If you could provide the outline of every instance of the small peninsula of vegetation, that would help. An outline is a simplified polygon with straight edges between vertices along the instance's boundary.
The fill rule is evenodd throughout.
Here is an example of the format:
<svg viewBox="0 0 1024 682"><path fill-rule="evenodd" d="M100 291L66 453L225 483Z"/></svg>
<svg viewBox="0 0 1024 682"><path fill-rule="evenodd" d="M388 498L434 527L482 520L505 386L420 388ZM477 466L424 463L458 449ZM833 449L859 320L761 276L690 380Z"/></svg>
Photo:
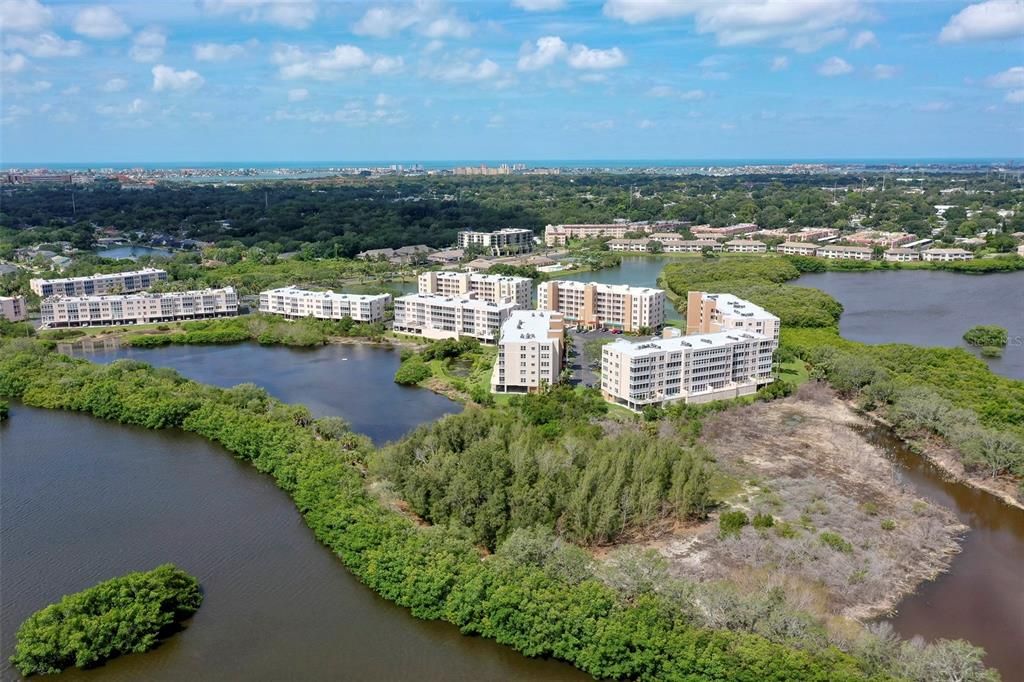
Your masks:
<svg viewBox="0 0 1024 682"><path fill-rule="evenodd" d="M1005 328L995 325L978 325L970 329L963 335L963 339L969 344L980 348L981 355L985 357L1000 357L1008 341L1008 333Z"/></svg>
<svg viewBox="0 0 1024 682"><path fill-rule="evenodd" d="M253 340L263 345L277 344L293 346L313 346L327 344L332 337L347 338L356 337L376 341L384 338L386 329L383 323L358 323L347 317L337 321L308 318L289 320L271 315L255 314L246 316L179 323L175 326L161 325L144 333L133 333L124 338L123 344L136 347L154 347L175 344L227 344Z"/></svg>
<svg viewBox="0 0 1024 682"><path fill-rule="evenodd" d="M157 645L161 638L168 636L200 607L203 599L197 579L172 565L166 564L146 572L135 572L103 582L95 586L63 598L31 615L18 629L16 649L11 661L23 676L57 673L69 667L90 667L120 655L145 652Z"/></svg>

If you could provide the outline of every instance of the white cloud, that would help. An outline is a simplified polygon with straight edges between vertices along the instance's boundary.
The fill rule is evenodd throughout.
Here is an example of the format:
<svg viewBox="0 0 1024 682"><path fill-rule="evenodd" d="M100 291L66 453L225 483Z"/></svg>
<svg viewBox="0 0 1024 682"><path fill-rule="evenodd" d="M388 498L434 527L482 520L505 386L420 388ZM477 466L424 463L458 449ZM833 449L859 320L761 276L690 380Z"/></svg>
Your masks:
<svg viewBox="0 0 1024 682"><path fill-rule="evenodd" d="M499 114L495 114L490 117L486 125L487 128L500 128L504 126L505 120L504 116Z"/></svg>
<svg viewBox="0 0 1024 682"><path fill-rule="evenodd" d="M157 92L166 91L185 91L197 89L203 85L204 80L200 74L193 70L176 71L172 68L164 65L157 65L152 68L153 80L152 89Z"/></svg>
<svg viewBox="0 0 1024 682"><path fill-rule="evenodd" d="M347 103L342 108L332 112L326 112L318 109L309 111L279 110L268 118L272 121L282 121L287 122L294 121L315 124L339 124L354 127L363 127L376 124L387 125L393 125L401 123L407 119L407 114L402 110L380 107L368 107L363 101L355 100Z"/></svg>
<svg viewBox="0 0 1024 682"><path fill-rule="evenodd" d="M879 42L875 34L871 31L865 30L857 33L850 42L850 47L855 50L862 49L866 47L879 47Z"/></svg>
<svg viewBox="0 0 1024 682"><path fill-rule="evenodd" d="M237 57L244 55L246 51L246 46L242 44L203 43L194 45L193 50L194 57L197 61L218 62L228 61Z"/></svg>
<svg viewBox="0 0 1024 682"><path fill-rule="evenodd" d="M680 91L673 87L665 85L659 85L651 88L646 92L650 97L665 98L677 98L686 101L695 101L703 99L706 97L705 91L698 89L693 89L685 91Z"/></svg>
<svg viewBox="0 0 1024 682"><path fill-rule="evenodd" d="M614 129L614 121L609 119L608 119L584 123L581 127L594 131L606 131Z"/></svg>
<svg viewBox="0 0 1024 682"><path fill-rule="evenodd" d="M16 53L0 53L0 73L17 73L23 70L28 65L28 60L22 54Z"/></svg>
<svg viewBox="0 0 1024 682"><path fill-rule="evenodd" d="M575 44L568 55L568 65L574 69L601 70L622 67L627 63L626 56L619 47L613 47L605 50L597 49L591 49L581 44Z"/></svg>
<svg viewBox="0 0 1024 682"><path fill-rule="evenodd" d="M204 11L213 15L239 15L243 21L250 23L268 23L292 29L304 29L309 27L319 14L316 0L201 0L201 5Z"/></svg>
<svg viewBox="0 0 1024 682"><path fill-rule="evenodd" d="M1009 103L1015 104L1019 104L1024 103L1024 89L1010 90L1005 96L1005 101Z"/></svg>
<svg viewBox="0 0 1024 682"><path fill-rule="evenodd" d="M969 5L951 18L939 34L939 42L951 43L978 40L1013 38L1019 39L1024 32L1024 3L1019 0L987 0L987 1Z"/></svg>
<svg viewBox="0 0 1024 682"><path fill-rule="evenodd" d="M633 25L693 16L698 33L712 33L720 45L738 45L803 36L807 37L839 26L866 18L871 14L861 0L712 0L605 0L604 14Z"/></svg>
<svg viewBox="0 0 1024 682"><path fill-rule="evenodd" d="M104 40L122 37L130 32L130 28L115 10L106 5L98 5L84 8L78 12L73 22L73 30L77 33L91 38Z"/></svg>
<svg viewBox="0 0 1024 682"><path fill-rule="evenodd" d="M166 36L159 28L148 28L137 33L133 39L133 45L130 51L130 55L134 61L141 62L152 62L156 61L162 57L166 46L167 40Z"/></svg>
<svg viewBox="0 0 1024 682"><path fill-rule="evenodd" d="M544 68L565 57L568 53L568 46L559 36L545 36L538 39L534 45L526 44L521 49L517 67L521 71L531 71Z"/></svg>
<svg viewBox="0 0 1024 682"><path fill-rule="evenodd" d="M401 57L379 56L375 57L368 54L358 46L347 45L338 45L332 50L319 53L308 53L297 47L287 45L278 47L272 55L271 60L278 65L280 77L287 80L294 79L334 80L355 72L366 69L378 76L396 72L403 68L404 63Z"/></svg>
<svg viewBox="0 0 1024 682"><path fill-rule="evenodd" d="M951 107L950 103L943 101L930 101L917 106L915 109L921 112L940 112L949 110Z"/></svg>
<svg viewBox="0 0 1024 682"><path fill-rule="evenodd" d="M66 110L61 110L52 114L49 118L53 122L65 124L75 123L78 119L77 115Z"/></svg>
<svg viewBox="0 0 1024 682"><path fill-rule="evenodd" d="M36 0L0 0L0 33L21 32L38 32L48 26L52 18L52 12Z"/></svg>
<svg viewBox="0 0 1024 682"><path fill-rule="evenodd" d="M648 129L656 127L656 123L648 119L644 119L637 122L637 127L641 129Z"/></svg>
<svg viewBox="0 0 1024 682"><path fill-rule="evenodd" d="M471 61L460 60L442 65L429 72L430 76L438 80L453 82L478 82L495 80L500 73L500 68L497 63L489 59L484 59L475 63Z"/></svg>
<svg viewBox="0 0 1024 682"><path fill-rule="evenodd" d="M1024 66L1014 66L1004 71L989 77L985 79L985 84L990 87L1001 88L1017 88L1024 87Z"/></svg>
<svg viewBox="0 0 1024 682"><path fill-rule="evenodd" d="M653 97L662 98L673 97L677 92L675 88L665 85L657 85L659 86L654 86L648 90L647 94Z"/></svg>
<svg viewBox="0 0 1024 682"><path fill-rule="evenodd" d="M786 69L790 66L790 61L788 57L784 56L778 56L774 57L771 63L771 71L781 71Z"/></svg>
<svg viewBox="0 0 1024 682"><path fill-rule="evenodd" d="M288 90L288 102L299 102L304 101L309 98L309 93L308 89L302 88L296 88Z"/></svg>
<svg viewBox="0 0 1024 682"><path fill-rule="evenodd" d="M834 56L825 60L817 69L818 74L823 76L832 77L849 74L853 71L853 67L843 59L839 57Z"/></svg>
<svg viewBox="0 0 1024 682"><path fill-rule="evenodd" d="M513 6L528 12L556 11L565 7L565 0L512 0Z"/></svg>
<svg viewBox="0 0 1024 682"><path fill-rule="evenodd" d="M104 92L113 93L123 91L128 87L128 83L125 79L119 78L112 78L105 82L100 89Z"/></svg>
<svg viewBox="0 0 1024 682"><path fill-rule="evenodd" d="M19 50L33 57L40 58L70 57L79 56L83 51L83 44L76 40L65 40L50 31L32 37L16 36L10 36L6 41L6 48Z"/></svg>
<svg viewBox="0 0 1024 682"><path fill-rule="evenodd" d="M190 113L190 117L194 120L205 122L213 120L215 117L212 112L204 111L199 111Z"/></svg>
<svg viewBox="0 0 1024 682"><path fill-rule="evenodd" d="M80 86L74 85L61 90L61 94L65 96L72 96L78 94L81 90Z"/></svg>
<svg viewBox="0 0 1024 682"><path fill-rule="evenodd" d="M680 98L685 101L693 101L700 100L705 98L706 94L703 90L697 89L693 89L680 93Z"/></svg>
<svg viewBox="0 0 1024 682"><path fill-rule="evenodd" d="M893 78L899 73L899 67L893 65L881 64L876 64L872 69L872 77L877 80L885 80Z"/></svg>
<svg viewBox="0 0 1024 682"><path fill-rule="evenodd" d="M123 105L98 105L95 110L99 114L105 116L120 118L135 116L142 113L146 110L146 103L141 98L136 98L129 102Z"/></svg>
<svg viewBox="0 0 1024 682"><path fill-rule="evenodd" d="M835 28L826 31L805 33L793 36L782 41L781 45L785 47L801 53L813 53L828 45L841 41L846 37L847 33L846 28Z"/></svg>
<svg viewBox="0 0 1024 682"><path fill-rule="evenodd" d="M369 8L359 20L352 26L352 32L358 35L385 38L393 36L407 29L412 28L422 35L433 39L448 38L465 38L472 34L473 26L453 11L445 11L442 5L435 0L418 0L407 6L386 6Z"/></svg>
<svg viewBox="0 0 1024 682"><path fill-rule="evenodd" d="M52 86L52 82L41 80L30 83L20 83L16 82L10 83L4 87L5 93L12 94L37 94L48 91Z"/></svg>

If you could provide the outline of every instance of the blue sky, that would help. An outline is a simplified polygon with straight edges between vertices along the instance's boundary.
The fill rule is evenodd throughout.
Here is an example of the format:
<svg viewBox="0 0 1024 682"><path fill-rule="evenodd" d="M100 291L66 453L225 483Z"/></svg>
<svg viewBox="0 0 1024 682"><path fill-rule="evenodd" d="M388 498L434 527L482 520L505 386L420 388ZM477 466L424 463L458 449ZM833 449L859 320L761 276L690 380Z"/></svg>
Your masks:
<svg viewBox="0 0 1024 682"><path fill-rule="evenodd" d="M640 159L976 157L1024 157L1024 0L947 1L789 0L511 0L384 2L317 0L158 0L93 3L28 0L0 0L0 161L305 161L487 159Z"/></svg>

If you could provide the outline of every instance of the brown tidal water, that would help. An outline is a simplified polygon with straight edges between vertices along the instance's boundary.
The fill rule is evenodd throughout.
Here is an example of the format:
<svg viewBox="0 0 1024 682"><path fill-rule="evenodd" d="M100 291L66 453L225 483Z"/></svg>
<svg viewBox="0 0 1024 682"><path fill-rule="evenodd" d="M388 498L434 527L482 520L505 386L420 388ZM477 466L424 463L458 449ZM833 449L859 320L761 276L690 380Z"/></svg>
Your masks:
<svg viewBox="0 0 1024 682"><path fill-rule="evenodd" d="M17 626L27 615L67 594L124 573L172 562L198 577L206 594L204 604L183 630L149 653L122 657L90 671L67 671L58 678L71 680L589 680L567 664L526 658L489 640L462 636L453 625L415 620L408 612L379 598L349 574L338 559L316 541L287 496L271 480L203 438L177 431L153 431L105 422L83 414L36 409L12 403L11 416L0 428L0 680L20 678L8 663Z"/></svg>

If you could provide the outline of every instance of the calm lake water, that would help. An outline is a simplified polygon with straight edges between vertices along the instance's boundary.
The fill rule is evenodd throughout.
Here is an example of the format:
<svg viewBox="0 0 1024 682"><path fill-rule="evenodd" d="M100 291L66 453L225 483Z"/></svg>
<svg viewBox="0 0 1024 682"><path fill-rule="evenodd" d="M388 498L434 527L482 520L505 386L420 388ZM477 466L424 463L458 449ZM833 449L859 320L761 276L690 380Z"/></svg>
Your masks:
<svg viewBox="0 0 1024 682"><path fill-rule="evenodd" d="M144 246L123 246L119 247L113 247L96 251L96 255L106 258L136 260L140 257L147 256L161 258L169 258L174 254L169 250L164 248Z"/></svg>
<svg viewBox="0 0 1024 682"><path fill-rule="evenodd" d="M1010 340L1002 358L985 360L994 372L1016 379L1024 379L1024 271L1003 274L967 275L948 272L908 270L860 273L816 273L801 276L796 284L820 289L839 300L845 308L839 325L843 336L853 340L871 343L906 343L923 346L969 347L962 339L963 333L975 325L992 324L1008 329Z"/></svg>
<svg viewBox="0 0 1024 682"><path fill-rule="evenodd" d="M273 396L286 402L304 404L317 416L340 416L349 421L355 431L365 434L378 444L399 438L420 424L434 421L445 415L461 411L461 405L425 389L401 386L394 383L393 378L400 362L398 350L364 345L330 345L311 348L291 348L246 343L220 346L170 346L148 349L136 349L124 347L96 347L85 351L75 343L70 354L101 363L108 363L123 358L130 358L161 367L169 367L196 381L224 387L250 382L263 387Z"/></svg>
<svg viewBox="0 0 1024 682"><path fill-rule="evenodd" d="M287 496L266 477L203 438L176 431L151 431L107 422L82 414L30 408L14 403L10 419L0 424L0 534L0 680L19 679L7 660L13 651L15 629L30 613L68 594L115 576L172 562L199 578L205 593L204 604L185 630L148 653L119 658L91 671L65 671L61 680L514 680L589 680L565 663L529 659L489 640L462 636L453 625L415 620L408 612L379 598L353 578L330 552L316 541Z"/></svg>

